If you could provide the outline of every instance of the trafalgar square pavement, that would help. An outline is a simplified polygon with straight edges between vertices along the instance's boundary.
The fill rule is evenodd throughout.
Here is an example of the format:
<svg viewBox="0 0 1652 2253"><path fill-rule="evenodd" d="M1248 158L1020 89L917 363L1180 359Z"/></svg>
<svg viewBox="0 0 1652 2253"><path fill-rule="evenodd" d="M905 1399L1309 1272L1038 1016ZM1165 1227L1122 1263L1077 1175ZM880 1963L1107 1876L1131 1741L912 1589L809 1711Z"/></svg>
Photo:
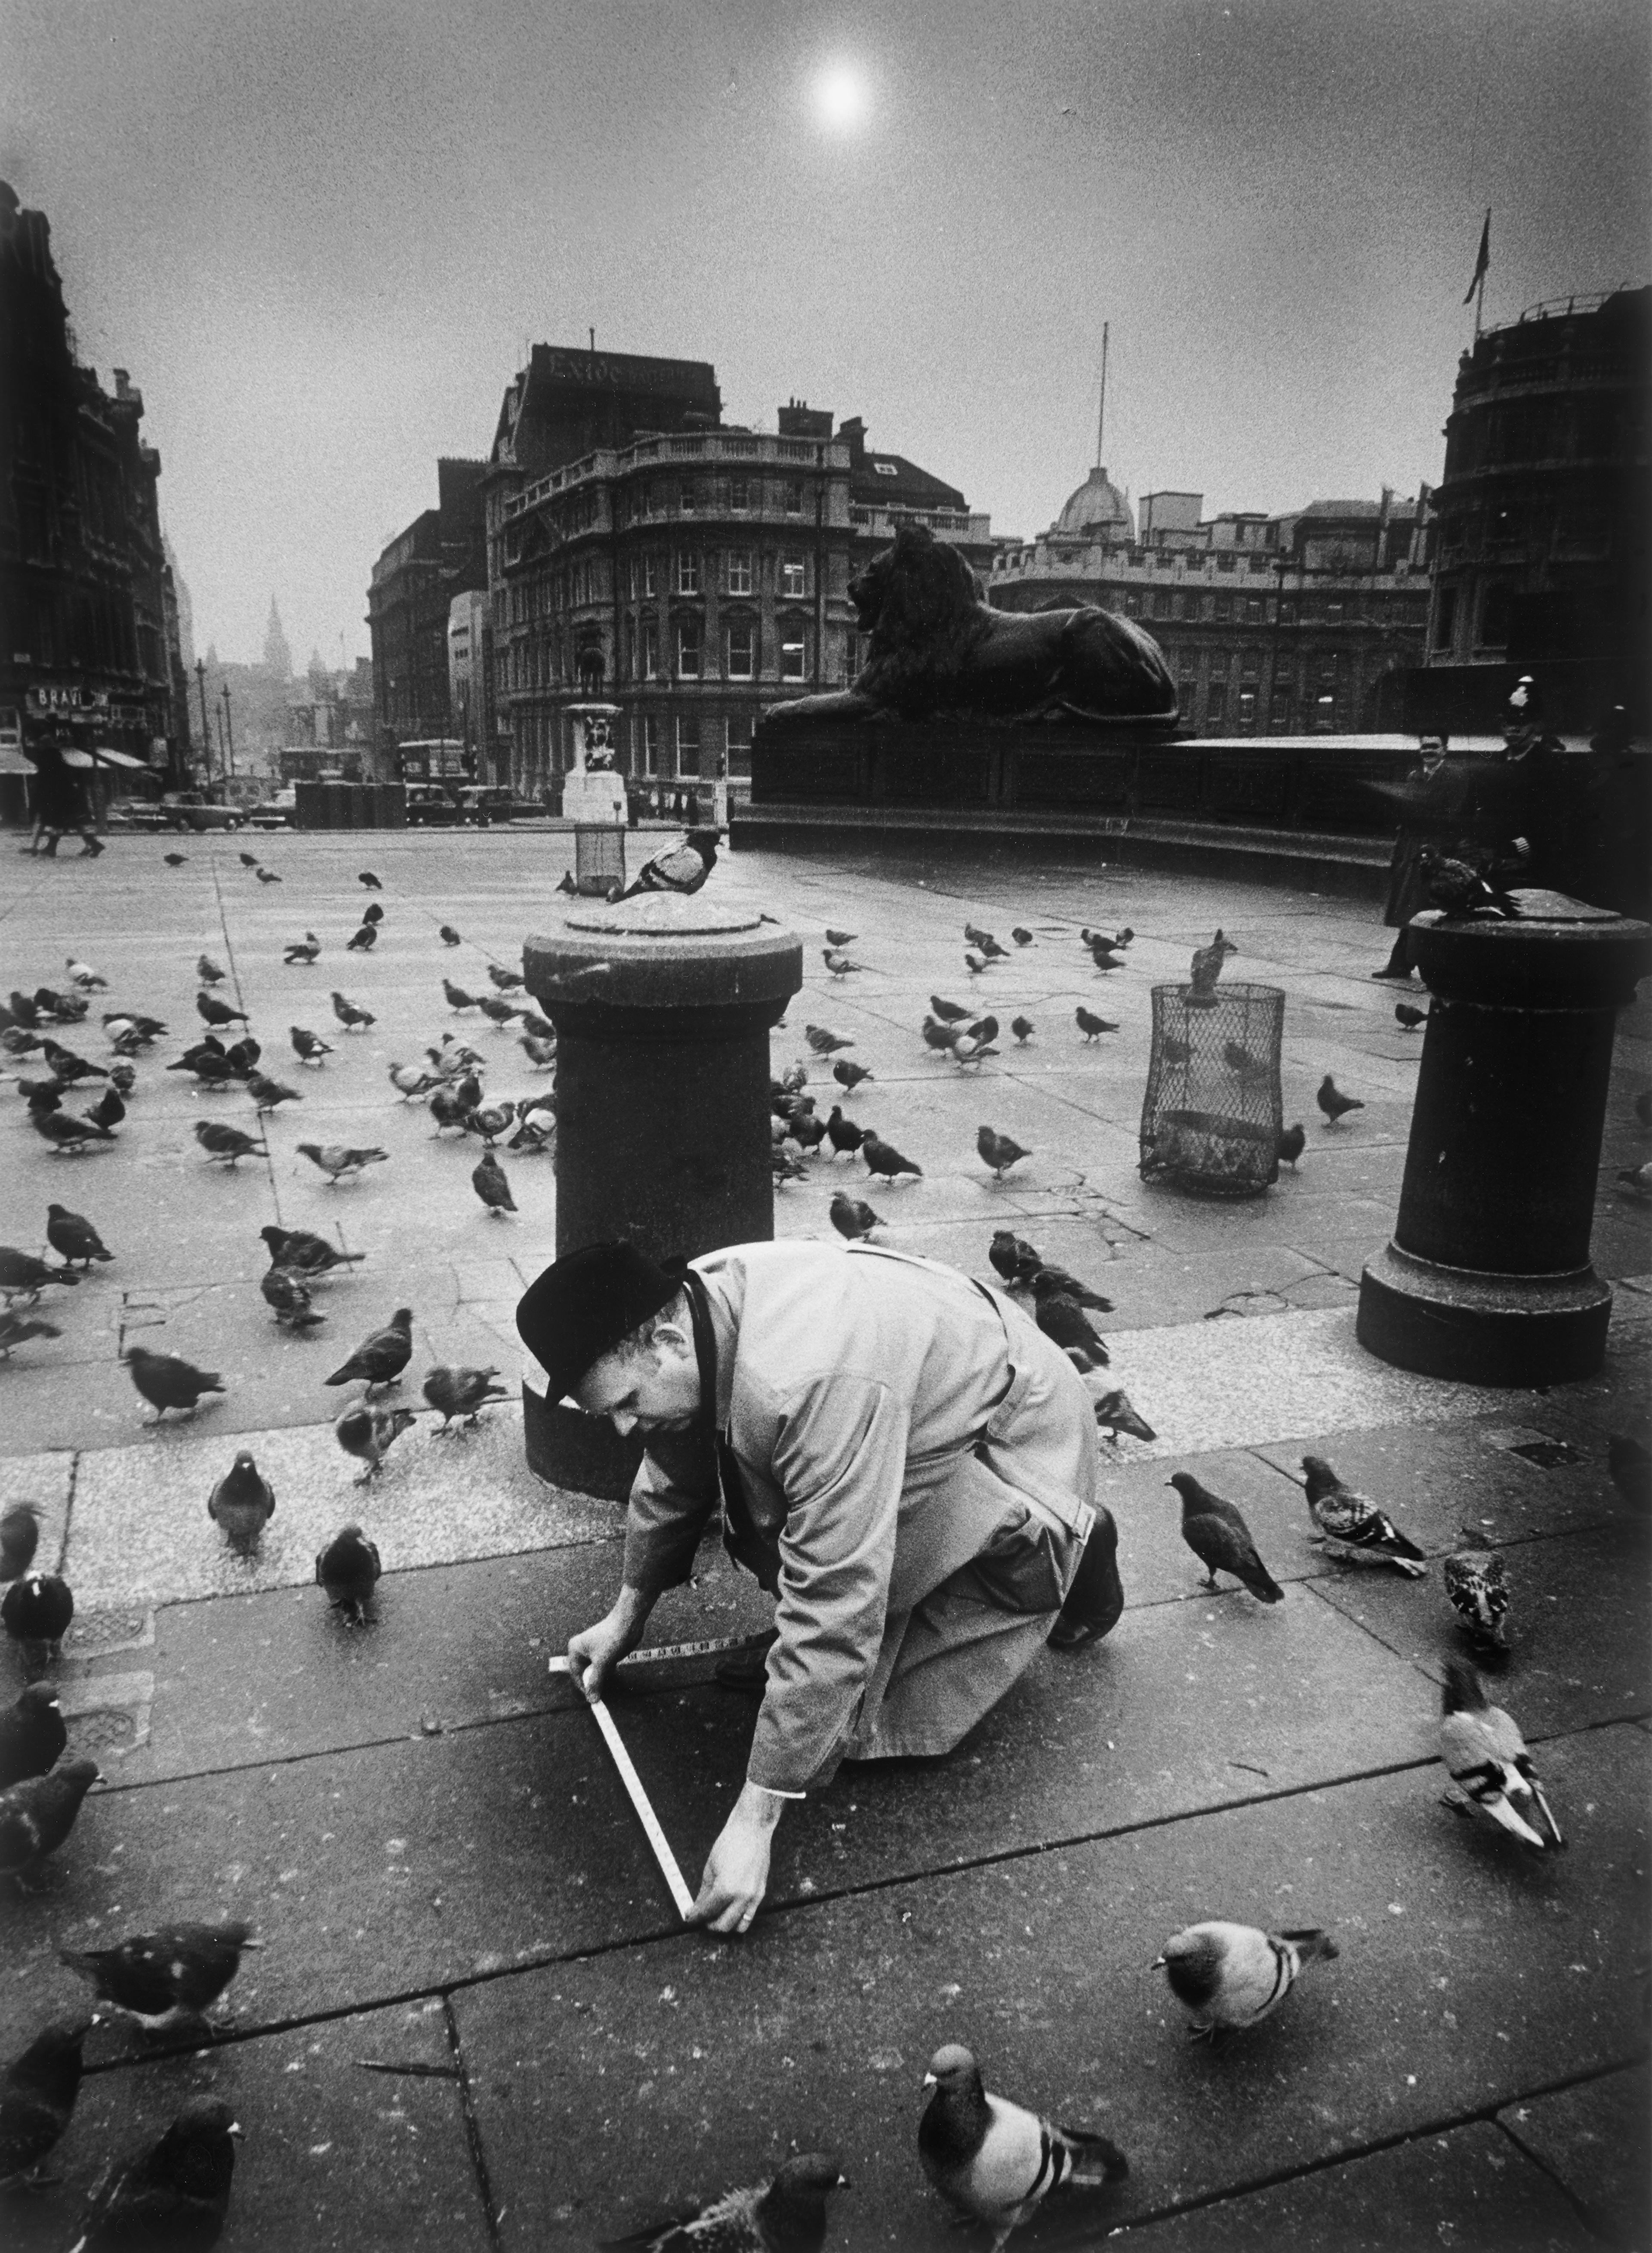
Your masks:
<svg viewBox="0 0 1652 2253"><path fill-rule="evenodd" d="M257 1934L211 2044L101 2022L52 2190L4 2203L8 2244L66 2247L82 2195L109 2155L157 2133L190 2094L223 2093L243 2124L227 2249L578 2247L763 2173L793 2149L832 2148L854 2185L833 2201L829 2248L959 2243L916 2156L924 2069L941 2042L967 2041L995 2088L1124 2147L1127 2180L1051 2203L1016 2243L1193 2248L1525 2249L1646 2243L1648 1542L1607 1476L1607 1435L1642 1427L1652 1285L1646 1215L1614 1182L1648 1153L1631 1105L1652 1080L1646 1004L1621 1020L1593 1241L1616 1308L1601 1376L1541 1392L1474 1390L1390 1370L1354 1341L1357 1277L1395 1217L1420 1038L1398 1026L1374 906L1233 881L1108 868L1103 846L1050 845L1047 858L737 855L711 882L800 931L806 980L772 1046L779 1071L823 1022L874 1075L845 1104L924 1168L898 1189L826 1157L776 1195L777 1232L827 1239L834 1187L869 1198L891 1242L986 1276L992 1231L1007 1225L1108 1296L1112 1374L1158 1436L1103 1447L1127 1608L1103 1643L1042 1659L951 1760L845 1771L781 1826L767 1911L743 1943L684 1932L592 1719L547 1661L608 1602L619 1572L619 1510L540 1484L522 1461L513 1302L554 1250L554 1159L502 1152L519 1211L491 1219L470 1185L477 1150L387 1081L450 1030L486 1057L488 1094L520 1099L547 1085L511 1033L448 1004L442 979L477 994L554 915L566 834L502 831L184 839L114 839L101 861L16 861L4 907L4 986L61 985L72 955L109 980L67 1046L104 1062L103 1007L164 1017L114 1148L54 1156L0 1084L0 1241L40 1252L48 1200L90 1216L116 1257L35 1308L57 1328L3 1363L0 1504L31 1499L78 1608L56 1674L72 1737L105 1775L32 1894L7 1900L0 2055L85 1995L57 1957L184 1919L243 1918ZM1306 1123L1306 1154L1264 1198L1218 1204L1140 1179L1137 1140L1154 982L1177 980L1218 924L1240 949L1225 973L1283 987L1286 1118ZM1439 1565L1471 1539L1505 1559L1513 1651L1495 1685L1532 1745L1569 1848L1543 1859L1442 1805L1435 1733L1442 1662L1462 1645ZM753 1707L690 1659L641 1671L613 1710L691 1884L739 1782ZM1172 1932L1203 1918L1331 1929L1338 1946L1264 2026L1208 2052L1150 1964ZM366 1489L334 1440L329 1373L399 1306L414 1311L408 1403L435 1362L498 1366L513 1399L446 1437L423 1412ZM201 952L297 1100L267 1120L268 1155L211 1163L191 1132L203 1116L254 1127L252 1103L164 1070L192 1036ZM1425 1578L1342 1571L1312 1544L1298 1467L1310 1449L1386 1508L1428 1555ZM1243 1508L1285 1601L1204 1588L1165 1481L1186 1468ZM318 1330L280 1329L258 1292L265 1224L322 1231L362 1261L317 1287ZM650 1639L697 1639L761 1627L763 1603L709 1546L693 1583L661 1601ZM353 1517L384 1554L373 1626L347 1629L312 1582L315 1551ZM119 1359L140 1343L222 1372L225 1394L155 1428ZM237 1447L252 1448L278 1503L255 1560L232 1554L206 1507ZM965 1072L918 1038L931 993L993 1009L1001 1055ZM301 1140L380 1147L388 1157L335 1188L296 1151ZM979 979L963 962L965 921L1035 937ZM1136 931L1121 970L1103 977L1076 942L1081 924ZM998 1183L974 1152L983 1119L1032 1152ZM382 877L380 941L352 955L366 868ZM1327 1070L1366 1108L1326 1128L1312 1099ZM834 980L819 952L829 924L866 969ZM295 1022L333 1043L318 1070L289 1049ZM1120 1022L1098 1043L1079 1038L1078 1002ZM316 931L316 965L284 966L283 945ZM345 1033L334 987L376 1020ZM839 1091L811 1064L822 1113Z"/></svg>

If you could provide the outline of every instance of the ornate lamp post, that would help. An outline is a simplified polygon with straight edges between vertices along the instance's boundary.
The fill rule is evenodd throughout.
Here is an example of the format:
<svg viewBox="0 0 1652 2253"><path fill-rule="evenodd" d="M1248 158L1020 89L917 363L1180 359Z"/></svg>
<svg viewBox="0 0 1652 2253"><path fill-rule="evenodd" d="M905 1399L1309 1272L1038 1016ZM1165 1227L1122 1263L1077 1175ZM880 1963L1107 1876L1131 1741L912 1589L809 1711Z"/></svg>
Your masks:
<svg viewBox="0 0 1652 2253"><path fill-rule="evenodd" d="M206 668L204 659L198 659L195 667L198 681L203 736L203 750L206 781L210 783L212 759L212 730L209 718L205 684Z"/></svg>
<svg viewBox="0 0 1652 2253"><path fill-rule="evenodd" d="M230 686L226 680L221 690L227 729L228 757L228 775L233 778L235 772Z"/></svg>

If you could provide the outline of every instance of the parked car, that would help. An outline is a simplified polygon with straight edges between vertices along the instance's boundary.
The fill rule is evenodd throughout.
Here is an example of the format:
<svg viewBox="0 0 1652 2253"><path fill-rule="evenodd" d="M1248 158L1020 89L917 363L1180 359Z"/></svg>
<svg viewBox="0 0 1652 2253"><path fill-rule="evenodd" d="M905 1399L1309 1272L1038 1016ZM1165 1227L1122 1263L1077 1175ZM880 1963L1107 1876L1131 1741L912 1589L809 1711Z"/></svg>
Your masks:
<svg viewBox="0 0 1652 2253"><path fill-rule="evenodd" d="M167 810L157 799L136 797L124 797L112 801L108 809L106 819L108 827L115 830L129 829L154 834L175 827Z"/></svg>
<svg viewBox="0 0 1652 2253"><path fill-rule="evenodd" d="M254 807L248 817L251 826L258 829L271 830L291 827L296 817L296 788L289 784L278 791L268 799Z"/></svg>
<svg viewBox="0 0 1652 2253"><path fill-rule="evenodd" d="M513 804L509 789L497 786L467 785L459 789L457 795L463 820L484 826L498 821L509 821Z"/></svg>
<svg viewBox="0 0 1652 2253"><path fill-rule="evenodd" d="M460 806L449 792L437 785L415 785L406 787L406 817L408 826L458 826L464 818Z"/></svg>

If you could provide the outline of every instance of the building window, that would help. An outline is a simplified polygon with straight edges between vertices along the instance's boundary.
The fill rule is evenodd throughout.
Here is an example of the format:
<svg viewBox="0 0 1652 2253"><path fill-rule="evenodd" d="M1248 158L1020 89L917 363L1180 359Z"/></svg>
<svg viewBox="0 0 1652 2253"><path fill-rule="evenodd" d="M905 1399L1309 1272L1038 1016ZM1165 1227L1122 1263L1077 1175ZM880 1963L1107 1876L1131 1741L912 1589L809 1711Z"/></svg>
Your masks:
<svg viewBox="0 0 1652 2253"><path fill-rule="evenodd" d="M677 628L677 672L680 679L699 679L701 669L701 624L699 619L685 619Z"/></svg>
<svg viewBox="0 0 1652 2253"><path fill-rule="evenodd" d="M803 513L804 492L802 481L795 479L788 479L784 485L784 506L786 514L799 515Z"/></svg>
<svg viewBox="0 0 1652 2253"><path fill-rule="evenodd" d="M782 624L780 648L780 676L783 680L794 681L806 679L806 652L804 629L793 621Z"/></svg>
<svg viewBox="0 0 1652 2253"><path fill-rule="evenodd" d="M645 678L652 678L658 673L658 623L651 618L644 621L642 628L642 673Z"/></svg>
<svg viewBox="0 0 1652 2253"><path fill-rule="evenodd" d="M700 771L700 721L697 715L685 715L678 716L675 725L676 746L676 771L679 777L697 777Z"/></svg>
<svg viewBox="0 0 1652 2253"><path fill-rule="evenodd" d="M696 506L696 491L693 483L685 480L681 483L680 493L680 508L682 514L693 514Z"/></svg>
<svg viewBox="0 0 1652 2253"><path fill-rule="evenodd" d="M1139 617L1141 614L1141 596L1133 589L1125 595L1123 602L1123 611L1126 616L1132 618Z"/></svg>
<svg viewBox="0 0 1652 2253"><path fill-rule="evenodd" d="M749 549L729 550L727 560L727 591L731 595L749 596L752 591L752 555Z"/></svg>
<svg viewBox="0 0 1652 2253"><path fill-rule="evenodd" d="M1244 618L1249 623L1261 623L1264 617L1264 603L1261 596L1251 595L1244 597Z"/></svg>
<svg viewBox="0 0 1652 2253"><path fill-rule="evenodd" d="M700 589L700 559L696 553L690 551L679 551L676 563L676 591L680 595L696 595Z"/></svg>
<svg viewBox="0 0 1652 2253"><path fill-rule="evenodd" d="M728 723L728 749L727 772L731 777L749 778L751 768L752 718L749 713L729 716Z"/></svg>
<svg viewBox="0 0 1652 2253"><path fill-rule="evenodd" d="M643 743L645 771L651 777L659 772L660 735L660 720L658 715L650 714L643 717Z"/></svg>
<svg viewBox="0 0 1652 2253"><path fill-rule="evenodd" d="M1238 727L1243 730L1253 729L1255 725L1257 697L1255 688L1242 687L1238 694L1236 716Z"/></svg>
<svg viewBox="0 0 1652 2253"><path fill-rule="evenodd" d="M1315 732L1330 732L1334 729L1335 715L1335 690L1323 690L1315 699L1314 725Z"/></svg>
<svg viewBox="0 0 1652 2253"><path fill-rule="evenodd" d="M1166 589L1158 589L1154 591L1152 601L1152 615L1156 618L1168 618L1172 613L1172 596L1170 590Z"/></svg>
<svg viewBox="0 0 1652 2253"><path fill-rule="evenodd" d="M803 557L789 555L782 559L779 569L779 593L784 598L800 599L805 596L805 565Z"/></svg>
<svg viewBox="0 0 1652 2253"><path fill-rule="evenodd" d="M1223 722L1226 708L1226 681L1212 680L1207 689L1206 711L1207 727L1216 727Z"/></svg>
<svg viewBox="0 0 1652 2253"><path fill-rule="evenodd" d="M645 599L653 598L657 594L656 567L655 558L652 553L644 556L642 562L642 593Z"/></svg>
<svg viewBox="0 0 1652 2253"><path fill-rule="evenodd" d="M727 674L729 679L749 680L753 677L755 635L752 625L748 620L729 624L727 636Z"/></svg>
<svg viewBox="0 0 1652 2253"><path fill-rule="evenodd" d="M1223 591L1215 595L1213 598L1213 615L1218 620L1224 621L1232 618L1233 598L1230 593Z"/></svg>
<svg viewBox="0 0 1652 2253"><path fill-rule="evenodd" d="M1331 596L1327 599L1325 613L1328 621L1341 620L1344 613L1345 605L1342 597Z"/></svg>
<svg viewBox="0 0 1652 2253"><path fill-rule="evenodd" d="M656 512L655 489L652 481L645 481L640 488L639 503L641 515L651 518Z"/></svg>
<svg viewBox="0 0 1652 2253"><path fill-rule="evenodd" d="M1458 596L1456 588L1446 587L1439 593L1434 623L1433 646L1437 649L1450 649L1453 645L1454 638Z"/></svg>
<svg viewBox="0 0 1652 2253"><path fill-rule="evenodd" d="M732 513L742 513L749 512L750 506L749 481L745 476L730 478L729 486L729 506Z"/></svg>

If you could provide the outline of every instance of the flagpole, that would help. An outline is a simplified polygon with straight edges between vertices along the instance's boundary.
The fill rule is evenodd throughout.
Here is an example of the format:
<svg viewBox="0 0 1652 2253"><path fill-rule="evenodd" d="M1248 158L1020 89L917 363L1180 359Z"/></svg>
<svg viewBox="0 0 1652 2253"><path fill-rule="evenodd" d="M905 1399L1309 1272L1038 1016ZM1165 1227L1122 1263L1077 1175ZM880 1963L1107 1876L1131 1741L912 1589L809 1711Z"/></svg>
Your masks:
<svg viewBox="0 0 1652 2253"><path fill-rule="evenodd" d="M1482 329L1484 290L1489 266L1488 247L1491 206L1487 206L1484 216L1481 250L1476 264L1474 341L1478 343Z"/></svg>
<svg viewBox="0 0 1652 2253"><path fill-rule="evenodd" d="M1484 295L1488 269L1482 269L1477 285L1475 308L1474 339L1477 344L1481 333Z"/></svg>

